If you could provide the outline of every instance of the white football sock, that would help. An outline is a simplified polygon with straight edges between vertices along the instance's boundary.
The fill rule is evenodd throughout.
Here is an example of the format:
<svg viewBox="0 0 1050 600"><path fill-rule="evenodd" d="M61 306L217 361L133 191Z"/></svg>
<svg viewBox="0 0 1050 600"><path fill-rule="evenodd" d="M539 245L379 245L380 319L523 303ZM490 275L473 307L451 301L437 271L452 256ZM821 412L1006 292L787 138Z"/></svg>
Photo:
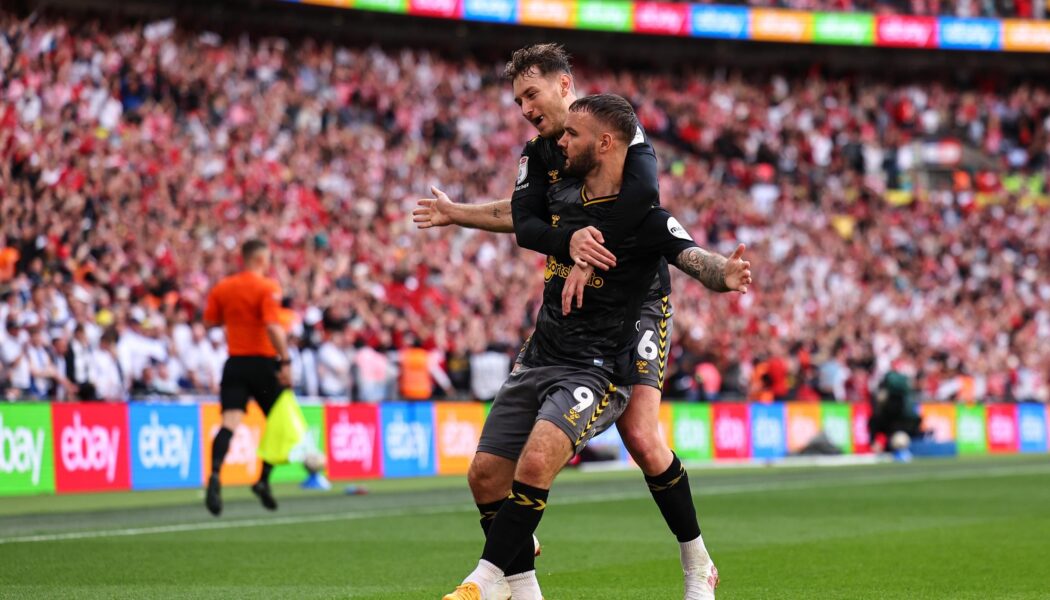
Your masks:
<svg viewBox="0 0 1050 600"><path fill-rule="evenodd" d="M491 563L485 560L480 560L475 570L464 579L462 583L472 582L477 584L481 589L483 598L487 598L497 580L504 577L503 571Z"/></svg>
<svg viewBox="0 0 1050 600"><path fill-rule="evenodd" d="M505 577L510 587L512 600L542 600L542 595L536 575L536 571L532 570L527 572Z"/></svg>
<svg viewBox="0 0 1050 600"><path fill-rule="evenodd" d="M709 569L711 562L710 557L703 540L702 536L698 536L695 540L680 543L680 554L682 567L685 572L691 572L703 569Z"/></svg>

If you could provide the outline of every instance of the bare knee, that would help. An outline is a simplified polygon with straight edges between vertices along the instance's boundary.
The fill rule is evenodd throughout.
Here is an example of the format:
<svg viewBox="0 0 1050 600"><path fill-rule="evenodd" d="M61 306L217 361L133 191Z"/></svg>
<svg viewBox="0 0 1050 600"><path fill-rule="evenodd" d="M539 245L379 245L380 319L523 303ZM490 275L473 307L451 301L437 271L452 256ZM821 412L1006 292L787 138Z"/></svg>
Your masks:
<svg viewBox="0 0 1050 600"><path fill-rule="evenodd" d="M491 454L480 452L475 455L468 472L468 483L476 502L480 504L495 502L506 497L510 493L512 481L514 476L515 462L505 458Z"/></svg>
<svg viewBox="0 0 1050 600"><path fill-rule="evenodd" d="M555 425L547 421L541 420L536 425L519 459L515 474L515 479L525 484L544 489L549 489L555 477L572 455L572 446L564 432Z"/></svg>
<svg viewBox="0 0 1050 600"><path fill-rule="evenodd" d="M648 429L636 427L620 428L620 433L628 452L646 475L655 476L665 471L673 459L673 455L665 440L658 429Z"/></svg>

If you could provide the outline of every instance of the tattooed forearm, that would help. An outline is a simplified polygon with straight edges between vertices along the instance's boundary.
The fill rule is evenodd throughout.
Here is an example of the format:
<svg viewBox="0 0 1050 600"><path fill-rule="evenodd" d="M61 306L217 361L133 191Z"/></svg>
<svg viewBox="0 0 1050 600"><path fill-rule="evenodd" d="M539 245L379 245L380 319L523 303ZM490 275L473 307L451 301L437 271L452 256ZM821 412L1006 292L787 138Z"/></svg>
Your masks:
<svg viewBox="0 0 1050 600"><path fill-rule="evenodd" d="M513 222L510 204L510 200L506 199L482 204L456 204L450 216L453 222L464 227L473 228L498 233L513 233Z"/></svg>
<svg viewBox="0 0 1050 600"><path fill-rule="evenodd" d="M675 262L678 268L700 282L710 290L718 292L727 292L731 290L726 286L725 276L725 265L728 259L718 254L712 253L698 247L692 247L679 254Z"/></svg>

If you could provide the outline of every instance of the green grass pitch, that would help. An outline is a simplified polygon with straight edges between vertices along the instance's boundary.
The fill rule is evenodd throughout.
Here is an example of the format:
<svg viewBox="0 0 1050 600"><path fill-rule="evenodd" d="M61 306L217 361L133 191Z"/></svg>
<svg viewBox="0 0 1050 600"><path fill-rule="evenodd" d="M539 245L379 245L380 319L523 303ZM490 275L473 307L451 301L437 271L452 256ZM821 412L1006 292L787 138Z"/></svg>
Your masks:
<svg viewBox="0 0 1050 600"><path fill-rule="evenodd" d="M0 598L286 598L439 599L473 568L481 549L481 531L463 478L369 482L372 494L357 496L302 491L290 486L277 488L281 511L266 514L243 488L226 490L227 508L221 520L206 515L198 490L0 499ZM691 468L691 480L705 538L723 577L718 599L946 599L1050 599L1050 460L1043 456L935 460L915 463L825 468ZM537 568L547 600L608 599L669 600L682 598L677 548L637 472L595 473L566 472L555 485L547 512L538 532L544 549Z"/></svg>

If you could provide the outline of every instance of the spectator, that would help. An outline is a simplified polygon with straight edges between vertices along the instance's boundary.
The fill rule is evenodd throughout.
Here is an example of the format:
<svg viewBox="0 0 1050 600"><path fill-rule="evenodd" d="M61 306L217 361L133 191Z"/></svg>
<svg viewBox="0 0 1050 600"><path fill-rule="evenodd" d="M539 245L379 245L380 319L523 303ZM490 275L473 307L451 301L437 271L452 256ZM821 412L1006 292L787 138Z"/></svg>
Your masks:
<svg viewBox="0 0 1050 600"><path fill-rule="evenodd" d="M98 394L99 399L110 401L122 401L127 399L129 387L126 376L121 367L118 359L116 346L118 336L115 330L109 329L101 337L99 348L92 352L90 372L90 380Z"/></svg>
<svg viewBox="0 0 1050 600"><path fill-rule="evenodd" d="M325 397L343 400L348 400L351 387L351 360L346 342L346 332L341 328L337 328L328 332L325 341L318 350L317 357L317 366L320 394Z"/></svg>
<svg viewBox="0 0 1050 600"><path fill-rule="evenodd" d="M365 344L363 340L358 340L353 358L353 377L357 387L356 401L375 403L395 397L394 386L396 375L396 370L386 355Z"/></svg>
<svg viewBox="0 0 1050 600"><path fill-rule="evenodd" d="M511 363L511 357L505 347L491 344L482 352L475 353L470 359L471 383L471 390L475 399L484 402L489 402L495 399L496 394L510 373Z"/></svg>
<svg viewBox="0 0 1050 600"><path fill-rule="evenodd" d="M88 339L84 326L76 324L72 340L68 343L64 356L65 370L64 368L65 377L72 385L72 397L77 400L84 401L97 400L97 393L90 379L91 344Z"/></svg>

